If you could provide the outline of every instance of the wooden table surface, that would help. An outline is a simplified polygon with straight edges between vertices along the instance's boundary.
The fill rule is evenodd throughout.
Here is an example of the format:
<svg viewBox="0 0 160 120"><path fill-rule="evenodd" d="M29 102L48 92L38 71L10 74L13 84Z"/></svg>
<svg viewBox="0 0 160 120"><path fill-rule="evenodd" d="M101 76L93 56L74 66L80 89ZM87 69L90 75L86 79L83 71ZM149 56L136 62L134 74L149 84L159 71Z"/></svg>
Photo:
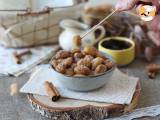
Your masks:
<svg viewBox="0 0 160 120"><path fill-rule="evenodd" d="M14 83L18 83L19 88L20 87L25 84L25 83L29 78L29 74L25 74L21 76L16 78L17 77L4 77L0 78L0 120L48 120L39 114L33 111L30 106L25 94L19 93L18 94L14 96L10 96L10 89L9 91L10 84ZM147 63L142 60L136 60L136 61L128 66L121 68L124 69L131 75L135 75L134 76L140 77L140 80L142 88L142 93L139 104L138 108L146 107L154 105L160 105L160 75L154 80L152 80L148 79L146 72L146 69L145 69L148 63ZM160 120L160 115L159 115L155 117L151 117L137 118L137 120ZM160 60L158 59L154 62L160 63Z"/></svg>

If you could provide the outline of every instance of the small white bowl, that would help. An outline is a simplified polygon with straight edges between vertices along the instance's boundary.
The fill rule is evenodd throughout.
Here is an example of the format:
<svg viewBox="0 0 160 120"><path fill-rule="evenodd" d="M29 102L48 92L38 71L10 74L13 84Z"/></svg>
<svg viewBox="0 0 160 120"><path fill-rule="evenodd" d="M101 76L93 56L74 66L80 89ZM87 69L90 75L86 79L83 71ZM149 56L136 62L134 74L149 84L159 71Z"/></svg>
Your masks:
<svg viewBox="0 0 160 120"><path fill-rule="evenodd" d="M96 89L101 87L106 84L113 72L116 66L114 60L110 58L109 58L113 63L114 61L114 66L109 70L104 73L99 75L87 76L67 76L58 72L57 71L53 69L53 70L55 74L55 76L60 82L63 86L71 90L80 91L88 91Z"/></svg>

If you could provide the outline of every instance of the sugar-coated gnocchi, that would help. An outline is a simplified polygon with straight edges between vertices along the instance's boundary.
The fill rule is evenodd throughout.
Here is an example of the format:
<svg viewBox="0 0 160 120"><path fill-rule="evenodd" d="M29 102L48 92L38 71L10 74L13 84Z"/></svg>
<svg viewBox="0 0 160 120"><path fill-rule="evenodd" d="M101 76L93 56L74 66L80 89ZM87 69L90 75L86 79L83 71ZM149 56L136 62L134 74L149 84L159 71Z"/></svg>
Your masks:
<svg viewBox="0 0 160 120"><path fill-rule="evenodd" d="M56 59L63 59L69 57L70 57L71 53L70 55L70 52L63 50L59 50L61 51L57 52L56 57Z"/></svg>
<svg viewBox="0 0 160 120"><path fill-rule="evenodd" d="M83 76L94 75L101 74L112 68L114 65L114 64L111 60L107 58L96 50L95 48L91 47L87 47L83 49L85 50L79 50L81 49L77 48L69 52L70 51L61 50L56 54L54 59L51 62L51 63L53 67L56 71L66 75L69 76Z"/></svg>

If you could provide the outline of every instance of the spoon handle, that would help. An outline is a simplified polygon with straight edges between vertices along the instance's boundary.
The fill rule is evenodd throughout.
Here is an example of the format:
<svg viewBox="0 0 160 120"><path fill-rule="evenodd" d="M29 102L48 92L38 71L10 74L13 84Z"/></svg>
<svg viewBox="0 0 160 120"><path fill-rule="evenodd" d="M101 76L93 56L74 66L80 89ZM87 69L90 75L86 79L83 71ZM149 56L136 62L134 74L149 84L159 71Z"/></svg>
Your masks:
<svg viewBox="0 0 160 120"><path fill-rule="evenodd" d="M102 20L96 25L94 26L84 34L81 36L81 40L83 38L93 31L100 25L109 18L115 13L116 13L116 10L115 10L112 12Z"/></svg>

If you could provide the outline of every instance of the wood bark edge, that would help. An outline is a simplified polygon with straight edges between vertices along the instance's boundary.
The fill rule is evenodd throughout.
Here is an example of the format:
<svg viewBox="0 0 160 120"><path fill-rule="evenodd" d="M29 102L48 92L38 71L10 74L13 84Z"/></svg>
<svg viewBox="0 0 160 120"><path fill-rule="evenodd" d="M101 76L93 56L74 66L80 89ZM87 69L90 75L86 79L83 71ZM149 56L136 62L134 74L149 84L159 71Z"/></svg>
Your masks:
<svg viewBox="0 0 160 120"><path fill-rule="evenodd" d="M140 85L138 82L137 89L134 94L131 104L129 105L111 104L109 107L108 104L105 108L105 106L101 106L87 105L79 107L70 107L60 108L48 106L40 102L36 99L34 98L33 94L28 94L27 96L31 105L32 109L36 111L42 115L48 118L55 118L55 117L59 120L70 120L71 118L84 120L91 119L90 116L94 120L107 118L108 116L123 115L126 109L130 111L137 106L139 100L141 88L140 89ZM85 113L85 118L84 116Z"/></svg>

